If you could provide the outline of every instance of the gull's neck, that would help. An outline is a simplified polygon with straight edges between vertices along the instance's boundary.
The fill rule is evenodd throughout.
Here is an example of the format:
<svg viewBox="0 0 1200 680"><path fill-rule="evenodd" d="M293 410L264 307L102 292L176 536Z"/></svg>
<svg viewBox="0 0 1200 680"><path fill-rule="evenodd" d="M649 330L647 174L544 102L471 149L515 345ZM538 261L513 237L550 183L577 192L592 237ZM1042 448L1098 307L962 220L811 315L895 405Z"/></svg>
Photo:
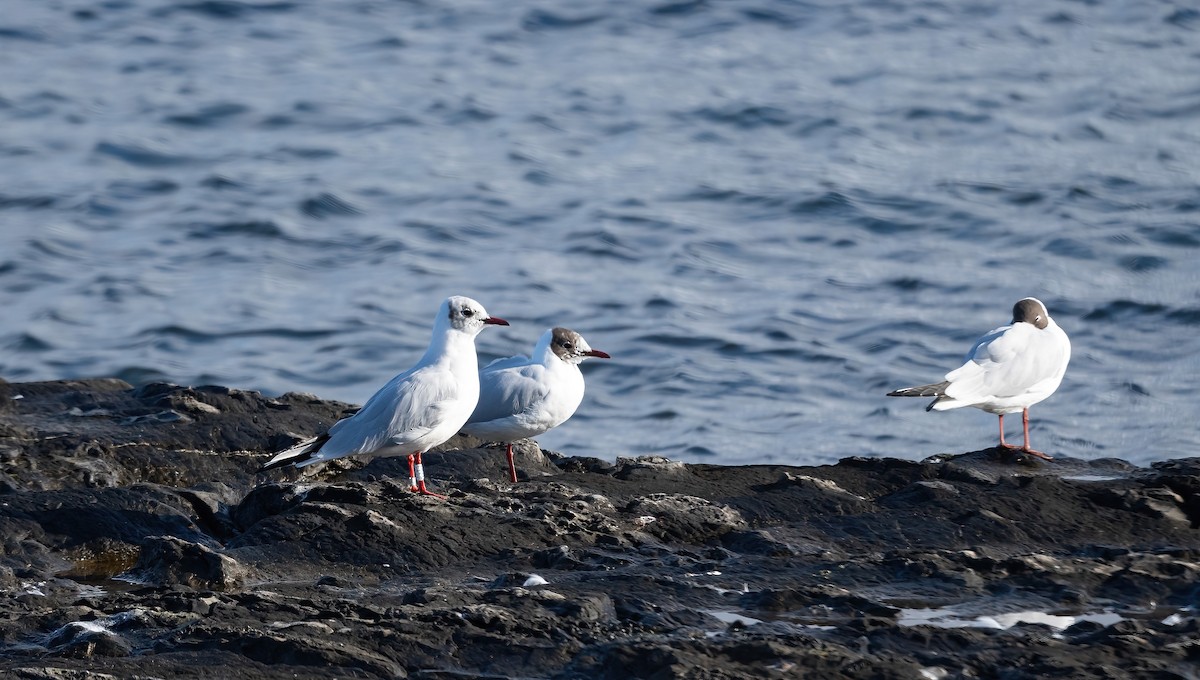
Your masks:
<svg viewBox="0 0 1200 680"><path fill-rule="evenodd" d="M477 362L476 349L473 335L449 327L435 328L429 347L420 362L424 365L429 365L450 362L452 371L458 368L460 364L468 366L472 372L477 370Z"/></svg>
<svg viewBox="0 0 1200 680"><path fill-rule="evenodd" d="M548 367L552 367L558 364L566 363L561 361L553 351L551 344L553 339L553 335L552 331L546 331L539 339L530 356L532 362L542 364Z"/></svg>

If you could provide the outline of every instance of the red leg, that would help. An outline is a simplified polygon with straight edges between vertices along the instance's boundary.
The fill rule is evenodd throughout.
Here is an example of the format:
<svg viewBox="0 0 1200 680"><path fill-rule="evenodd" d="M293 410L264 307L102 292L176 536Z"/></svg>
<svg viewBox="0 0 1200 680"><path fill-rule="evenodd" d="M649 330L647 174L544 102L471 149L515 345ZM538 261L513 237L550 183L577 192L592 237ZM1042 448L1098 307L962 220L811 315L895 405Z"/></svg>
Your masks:
<svg viewBox="0 0 1200 680"><path fill-rule="evenodd" d="M513 445L510 441L507 445L506 455L509 469L511 482L515 483L518 481L514 458Z"/></svg>
<svg viewBox="0 0 1200 680"><path fill-rule="evenodd" d="M1022 452L1047 460L1052 460L1052 457L1030 448L1029 439L1029 420L1028 407L1022 411L1022 417L1024 433L1024 444L1021 448Z"/></svg>
<svg viewBox="0 0 1200 680"><path fill-rule="evenodd" d="M1005 441L1004 423L1003 422L1004 415L1002 412L999 416L999 425L1000 441L999 448L1012 449L1017 448L1015 445L1009 444Z"/></svg>
<svg viewBox="0 0 1200 680"><path fill-rule="evenodd" d="M410 491L417 492L418 488L416 481L415 462L415 454L408 454L408 460L410 475Z"/></svg>
<svg viewBox="0 0 1200 680"><path fill-rule="evenodd" d="M421 494L435 497L444 500L446 496L434 493L428 490L425 483L421 452L416 452L415 458L416 491Z"/></svg>

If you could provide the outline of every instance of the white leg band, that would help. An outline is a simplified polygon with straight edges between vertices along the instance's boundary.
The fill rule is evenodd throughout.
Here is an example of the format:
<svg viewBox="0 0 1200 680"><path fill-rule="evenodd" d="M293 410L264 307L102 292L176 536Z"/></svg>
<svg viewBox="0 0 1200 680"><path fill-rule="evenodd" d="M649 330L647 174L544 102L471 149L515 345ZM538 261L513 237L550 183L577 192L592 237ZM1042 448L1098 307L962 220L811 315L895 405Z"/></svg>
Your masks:
<svg viewBox="0 0 1200 680"><path fill-rule="evenodd" d="M416 478L417 482L424 482L425 478L423 468L423 464L417 463L415 467Z"/></svg>

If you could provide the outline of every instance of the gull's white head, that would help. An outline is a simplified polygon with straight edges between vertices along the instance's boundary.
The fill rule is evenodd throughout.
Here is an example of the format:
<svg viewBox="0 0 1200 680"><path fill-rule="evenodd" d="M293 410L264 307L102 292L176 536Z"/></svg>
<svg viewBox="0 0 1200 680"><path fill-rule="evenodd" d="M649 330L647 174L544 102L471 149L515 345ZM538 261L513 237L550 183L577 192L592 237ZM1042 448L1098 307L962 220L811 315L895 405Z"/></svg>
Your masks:
<svg viewBox="0 0 1200 680"><path fill-rule="evenodd" d="M1012 323L1014 324L1023 322L1031 324L1040 329L1046 328L1050 321L1050 317L1044 304L1036 298L1028 297L1017 302L1014 306Z"/></svg>
<svg viewBox="0 0 1200 680"><path fill-rule="evenodd" d="M578 333L570 329L561 327L556 327L547 332L551 333L550 349L560 360L572 364L578 364L588 357L610 358L609 354L599 350L592 349L584 338Z"/></svg>
<svg viewBox="0 0 1200 680"><path fill-rule="evenodd" d="M438 324L446 323L449 328L463 332L473 336L477 334L487 325L509 325L507 321L501 318L489 316L485 309L479 302L464 296L451 296L442 303L439 313Z"/></svg>

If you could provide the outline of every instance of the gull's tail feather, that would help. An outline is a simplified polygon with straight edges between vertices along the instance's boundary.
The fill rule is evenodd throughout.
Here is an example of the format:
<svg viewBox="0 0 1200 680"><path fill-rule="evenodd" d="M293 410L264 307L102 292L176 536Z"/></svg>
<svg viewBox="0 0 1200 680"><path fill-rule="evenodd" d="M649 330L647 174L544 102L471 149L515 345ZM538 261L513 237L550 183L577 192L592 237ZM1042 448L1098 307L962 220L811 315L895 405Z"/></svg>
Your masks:
<svg viewBox="0 0 1200 680"><path fill-rule="evenodd" d="M300 442L293 446L278 452L266 463L257 470L260 473L289 465L302 465L306 461L310 460L330 438L328 434L323 434Z"/></svg>
<svg viewBox="0 0 1200 680"><path fill-rule="evenodd" d="M926 408L927 411L932 410L934 405L946 397L945 391L950 384L949 380L939 383L903 388L890 392L885 396L898 397L936 397Z"/></svg>

